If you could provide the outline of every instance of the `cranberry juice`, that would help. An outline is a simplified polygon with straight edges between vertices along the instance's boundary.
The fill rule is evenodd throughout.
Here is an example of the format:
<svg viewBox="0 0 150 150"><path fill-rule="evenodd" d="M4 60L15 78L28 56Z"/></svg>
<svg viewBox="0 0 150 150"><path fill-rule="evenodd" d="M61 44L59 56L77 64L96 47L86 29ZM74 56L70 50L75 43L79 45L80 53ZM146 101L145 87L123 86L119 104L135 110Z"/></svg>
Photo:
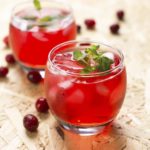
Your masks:
<svg viewBox="0 0 150 150"><path fill-rule="evenodd" d="M48 67L46 71L45 80L46 93L48 100L49 105L52 112L56 117L57 119L66 123L78 126L93 126L102 125L111 121L115 118L119 111L123 102L125 96L126 88L126 71L124 65L120 68L112 69L109 73L97 75L96 76L94 72L84 76L80 73L83 66L78 63L72 59L73 51L64 51L62 52L58 53L52 58L51 62L52 63L48 62ZM114 60L112 67L114 68L121 62L120 56L116 53L107 51L103 54Z"/></svg>
<svg viewBox="0 0 150 150"><path fill-rule="evenodd" d="M10 38L11 48L12 48L16 58L19 62L20 63L25 66L31 68L37 68L39 69L44 68L47 58L49 52L53 47L62 42L75 39L76 35L76 26L72 15L71 12L67 12L67 11L55 8L44 8L39 12L31 8L28 8L28 9L17 12L12 18L10 25ZM46 19L47 15L54 19L50 22L42 20L41 18ZM40 24L38 21L41 19L41 20Z"/></svg>

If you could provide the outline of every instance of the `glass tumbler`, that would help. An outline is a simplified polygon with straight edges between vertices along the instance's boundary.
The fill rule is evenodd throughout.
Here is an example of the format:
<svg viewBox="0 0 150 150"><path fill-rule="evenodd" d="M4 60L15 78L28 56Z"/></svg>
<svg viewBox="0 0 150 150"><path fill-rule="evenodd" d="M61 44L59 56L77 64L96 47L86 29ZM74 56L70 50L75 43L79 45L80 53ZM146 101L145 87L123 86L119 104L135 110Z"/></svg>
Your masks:
<svg viewBox="0 0 150 150"><path fill-rule="evenodd" d="M91 135L99 133L110 123L112 122L117 115L123 103L126 91L126 71L124 63L124 57L121 51L117 49L99 42L87 41L69 41L58 45L51 50L48 57L47 66L45 76L45 89L48 102L51 111L54 116L61 126L66 129L77 133L81 135ZM102 52L102 54L114 61L109 70L103 71L85 73L81 72L83 66L73 59L74 51L78 50L78 51L84 52L93 45L99 45Z"/></svg>
<svg viewBox="0 0 150 150"><path fill-rule="evenodd" d="M11 18L9 30L9 36L10 44L16 59L21 66L26 69L43 70L45 67L49 50L51 49L58 44L69 40L74 40L76 37L76 26L75 21L71 7L67 4L63 2L59 2L56 0L43 0L45 1L41 1L41 7L43 7L39 10L36 9L32 1L23 2L18 4L13 8Z"/></svg>

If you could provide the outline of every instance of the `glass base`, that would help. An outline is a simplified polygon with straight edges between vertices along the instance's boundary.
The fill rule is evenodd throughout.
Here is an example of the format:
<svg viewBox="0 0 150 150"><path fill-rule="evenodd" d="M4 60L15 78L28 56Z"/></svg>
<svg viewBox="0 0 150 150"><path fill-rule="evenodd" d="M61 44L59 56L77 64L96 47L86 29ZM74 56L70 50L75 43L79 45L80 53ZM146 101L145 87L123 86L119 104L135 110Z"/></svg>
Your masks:
<svg viewBox="0 0 150 150"><path fill-rule="evenodd" d="M37 68L27 67L18 61L18 63L24 72L28 73L30 71L38 71L42 77L43 79L45 75L45 69L41 67L42 68Z"/></svg>
<svg viewBox="0 0 150 150"><path fill-rule="evenodd" d="M103 132L106 127L110 125L113 120L110 120L110 121L104 124L102 124L98 126L85 127L81 126L76 126L62 122L59 121L60 126L66 130L73 132L82 136L89 136L99 134Z"/></svg>

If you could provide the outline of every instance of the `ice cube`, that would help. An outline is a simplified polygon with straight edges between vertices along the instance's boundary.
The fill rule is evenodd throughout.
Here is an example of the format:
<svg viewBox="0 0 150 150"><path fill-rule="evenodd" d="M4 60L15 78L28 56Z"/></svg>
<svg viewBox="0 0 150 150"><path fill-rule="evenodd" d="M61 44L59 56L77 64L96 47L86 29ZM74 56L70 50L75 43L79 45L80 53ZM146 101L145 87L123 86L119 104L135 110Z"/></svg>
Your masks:
<svg viewBox="0 0 150 150"><path fill-rule="evenodd" d="M32 35L33 37L41 41L46 42L50 40L44 36L46 35L41 32L33 32Z"/></svg>
<svg viewBox="0 0 150 150"><path fill-rule="evenodd" d="M110 59L114 60L114 54L110 52L106 52L102 55L105 56Z"/></svg>
<svg viewBox="0 0 150 150"><path fill-rule="evenodd" d="M75 91L70 95L67 97L67 102L69 103L82 104L84 100L84 93L79 89L75 89L77 90L73 90Z"/></svg>
<svg viewBox="0 0 150 150"><path fill-rule="evenodd" d="M64 89L70 88L72 85L72 81L73 83L74 79L70 79L70 80L63 81L58 84L58 86Z"/></svg>
<svg viewBox="0 0 150 150"><path fill-rule="evenodd" d="M102 82L101 85L97 85L96 87L96 91L97 91L99 95L104 96L110 95L109 94L109 90L107 86L103 85L102 86Z"/></svg>

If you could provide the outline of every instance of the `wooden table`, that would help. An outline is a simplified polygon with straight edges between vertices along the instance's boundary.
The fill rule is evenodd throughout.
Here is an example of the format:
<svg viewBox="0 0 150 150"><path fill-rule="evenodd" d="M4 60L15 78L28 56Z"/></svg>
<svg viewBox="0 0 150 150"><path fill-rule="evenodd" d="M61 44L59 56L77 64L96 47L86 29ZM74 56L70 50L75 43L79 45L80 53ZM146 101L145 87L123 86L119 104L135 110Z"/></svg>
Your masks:
<svg viewBox="0 0 150 150"><path fill-rule="evenodd" d="M111 130L109 130L109 134L106 132L102 134L94 136L83 137L64 131L64 138L63 140L56 130L56 124L54 119L51 114L43 115L37 113L34 106L35 101L39 96L44 96L43 83L39 85L34 85L27 80L26 75L17 64L8 67L10 71L6 79L0 78L0 149L3 150L149 150L150 148L150 67L150 20L150 1L148 0L103 0L69 0L74 10L75 16L78 24L82 25L82 34L78 36L78 39L86 38L101 41L121 49L124 51L128 76L128 82L127 93L124 104L119 115L113 124ZM11 10L17 1L18 0L0 0L0 65L7 65L4 58L6 54L11 53L11 50L4 48L4 44L2 43L2 39L8 32L8 24ZM28 113L32 113L38 116L40 123L38 133L32 134L26 132L22 124L22 117ZM117 22L115 14L118 9L123 9L125 12L125 22L119 22L121 27L119 36L110 35L109 28L110 24ZM93 18L97 21L96 30L94 31L89 31L84 27L84 18Z"/></svg>

